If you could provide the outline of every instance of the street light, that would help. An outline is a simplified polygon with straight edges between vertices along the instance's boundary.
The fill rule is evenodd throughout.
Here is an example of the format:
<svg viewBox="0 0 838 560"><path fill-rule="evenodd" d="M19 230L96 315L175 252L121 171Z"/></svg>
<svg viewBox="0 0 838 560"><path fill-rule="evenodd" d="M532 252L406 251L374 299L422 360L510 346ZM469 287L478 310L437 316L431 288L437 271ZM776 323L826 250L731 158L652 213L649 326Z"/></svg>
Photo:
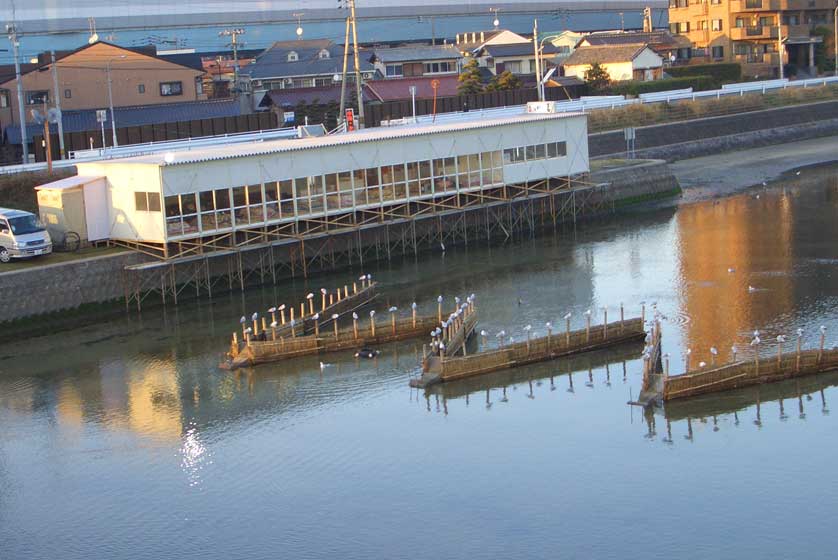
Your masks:
<svg viewBox="0 0 838 560"><path fill-rule="evenodd" d="M112 85L111 64L114 60L121 59L125 59L127 55L119 55L119 56L110 58L106 64L107 83L108 89L109 108L111 120L112 136L112 147L118 146L115 122L114 109L112 91Z"/></svg>
<svg viewBox="0 0 838 560"><path fill-rule="evenodd" d="M540 101L545 101L545 92L542 80L541 70L544 68L543 63L543 50L545 41L555 39L560 37L560 34L554 34L542 38L539 42L537 53L538 58L536 66L537 70L537 84Z"/></svg>

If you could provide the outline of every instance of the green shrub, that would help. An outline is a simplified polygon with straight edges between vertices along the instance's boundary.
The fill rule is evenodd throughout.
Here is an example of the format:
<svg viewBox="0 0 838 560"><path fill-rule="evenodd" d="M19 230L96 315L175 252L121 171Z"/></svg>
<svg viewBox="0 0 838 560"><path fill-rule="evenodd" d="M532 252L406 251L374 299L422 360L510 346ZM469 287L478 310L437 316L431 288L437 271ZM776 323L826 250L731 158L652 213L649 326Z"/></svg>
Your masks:
<svg viewBox="0 0 838 560"><path fill-rule="evenodd" d="M719 83L729 83L742 81L742 69L740 64L736 63L719 63L717 64L687 65L683 66L676 66L668 68L666 72L674 78L693 76L709 76L715 79Z"/></svg>
<svg viewBox="0 0 838 560"><path fill-rule="evenodd" d="M690 76L692 77L673 78L651 81L630 81L616 82L611 84L608 90L611 95L627 95L636 96L643 93L647 93L671 90L684 89L692 86L694 91L701 91L715 89L719 87L718 82L709 76Z"/></svg>

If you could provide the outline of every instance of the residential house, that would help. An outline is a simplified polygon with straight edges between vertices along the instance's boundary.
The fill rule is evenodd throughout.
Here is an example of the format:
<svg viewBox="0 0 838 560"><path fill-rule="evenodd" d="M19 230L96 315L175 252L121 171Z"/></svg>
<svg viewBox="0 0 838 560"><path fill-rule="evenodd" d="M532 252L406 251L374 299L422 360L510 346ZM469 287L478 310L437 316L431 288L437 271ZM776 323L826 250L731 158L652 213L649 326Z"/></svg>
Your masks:
<svg viewBox="0 0 838 560"><path fill-rule="evenodd" d="M580 39L577 46L612 46L645 44L663 58L664 65L688 63L690 59L691 43L684 37L671 34L668 30L655 30L647 32L637 31L611 31L590 33Z"/></svg>
<svg viewBox="0 0 838 560"><path fill-rule="evenodd" d="M526 43L502 44L489 44L476 51L474 56L480 61L481 66L485 66L492 74L497 75L507 71L517 75L535 74L536 70L535 48L531 40ZM548 69L556 65L555 57L560 49L549 42L545 42L541 49L542 73L546 73Z"/></svg>
<svg viewBox="0 0 838 560"><path fill-rule="evenodd" d="M253 63L242 70L243 86L252 92L254 106L259 106L267 91L296 88L328 87L340 80L343 68L344 47L326 39L302 40L276 42L255 58ZM376 68L370 60L369 52L359 60L363 80L369 80L375 78ZM348 81L354 82L354 67L350 58Z"/></svg>
<svg viewBox="0 0 838 560"><path fill-rule="evenodd" d="M540 42L544 44L548 42L557 48L553 60L559 63L573 52L578 44L586 35L583 33L575 32L570 30L566 30L561 32L550 32L540 33Z"/></svg>
<svg viewBox="0 0 838 560"><path fill-rule="evenodd" d="M457 34L455 40L455 45L461 52L465 56L469 56L475 51L479 50L488 45L506 45L527 43L532 44L532 40L528 38L508 30L494 29L496 30L473 32L469 32Z"/></svg>
<svg viewBox="0 0 838 560"><path fill-rule="evenodd" d="M662 75L663 60L661 56L656 53L646 44L632 44L615 46L586 46L578 47L562 64L566 76L575 76L584 81L585 74L594 63L599 63L609 75L612 81L634 80L645 81L660 79Z"/></svg>
<svg viewBox="0 0 838 560"><path fill-rule="evenodd" d="M193 49L182 49L175 51L158 51L158 56L163 59L204 72L203 79L203 87L208 99L225 98L231 96L234 89L235 71L236 61L231 50L206 52L197 52ZM238 65L240 71L254 61L257 55L263 52L263 49L239 49L237 53Z"/></svg>
<svg viewBox="0 0 838 560"><path fill-rule="evenodd" d="M456 75L459 71L459 64L462 56L458 48L452 45L416 45L390 48L376 48L371 60L380 74L388 79L414 77L430 75Z"/></svg>
<svg viewBox="0 0 838 560"><path fill-rule="evenodd" d="M206 99L202 87L202 71L157 57L153 48L126 48L104 42L97 42L72 51L56 53L56 67L61 108L65 111L103 109L109 107L109 81L114 107L162 104ZM24 95L26 121L32 120L31 108L41 110L45 102L49 107L55 104L54 95L53 66L48 56L41 55L38 65L25 65L21 77ZM4 75L0 88L0 124L4 129L12 124L19 125L16 77Z"/></svg>
<svg viewBox="0 0 838 560"><path fill-rule="evenodd" d="M764 77L778 76L780 62L779 45L781 38L783 43L783 63L794 65L798 74L816 75L815 48L823 39L812 32L816 26L834 27L835 0L669 0L670 31L691 41L693 62L739 62L745 75Z"/></svg>

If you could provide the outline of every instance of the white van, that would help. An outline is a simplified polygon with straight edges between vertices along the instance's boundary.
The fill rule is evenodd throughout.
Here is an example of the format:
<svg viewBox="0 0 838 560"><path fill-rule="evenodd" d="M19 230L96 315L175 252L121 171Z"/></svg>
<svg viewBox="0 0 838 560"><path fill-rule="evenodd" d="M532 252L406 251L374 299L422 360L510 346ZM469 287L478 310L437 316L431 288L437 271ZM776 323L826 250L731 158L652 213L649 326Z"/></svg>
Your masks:
<svg viewBox="0 0 838 560"><path fill-rule="evenodd" d="M8 263L13 258L25 258L48 254L52 252L52 242L49 234L37 216L29 212L19 210L0 208L0 263Z"/></svg>

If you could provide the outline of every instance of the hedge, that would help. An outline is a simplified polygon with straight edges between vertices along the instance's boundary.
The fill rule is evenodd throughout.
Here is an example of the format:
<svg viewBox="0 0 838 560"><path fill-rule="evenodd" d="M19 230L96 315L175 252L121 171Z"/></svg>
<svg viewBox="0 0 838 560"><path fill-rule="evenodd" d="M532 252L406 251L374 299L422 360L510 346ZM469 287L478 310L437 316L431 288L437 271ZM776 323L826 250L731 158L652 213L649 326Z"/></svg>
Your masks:
<svg viewBox="0 0 838 560"><path fill-rule="evenodd" d="M717 64L689 65L681 66L674 66L666 69L667 73L674 78L697 76L709 76L714 78L718 83L733 82L739 82L742 78L742 69L740 64L736 63L719 63Z"/></svg>
<svg viewBox="0 0 838 560"><path fill-rule="evenodd" d="M685 89L691 87L696 91L701 91L714 89L718 88L718 83L713 77L707 76L690 76L692 77L674 78L650 81L630 81L614 82L608 86L608 93L615 95L629 95L636 96L643 93L647 93L671 90Z"/></svg>

